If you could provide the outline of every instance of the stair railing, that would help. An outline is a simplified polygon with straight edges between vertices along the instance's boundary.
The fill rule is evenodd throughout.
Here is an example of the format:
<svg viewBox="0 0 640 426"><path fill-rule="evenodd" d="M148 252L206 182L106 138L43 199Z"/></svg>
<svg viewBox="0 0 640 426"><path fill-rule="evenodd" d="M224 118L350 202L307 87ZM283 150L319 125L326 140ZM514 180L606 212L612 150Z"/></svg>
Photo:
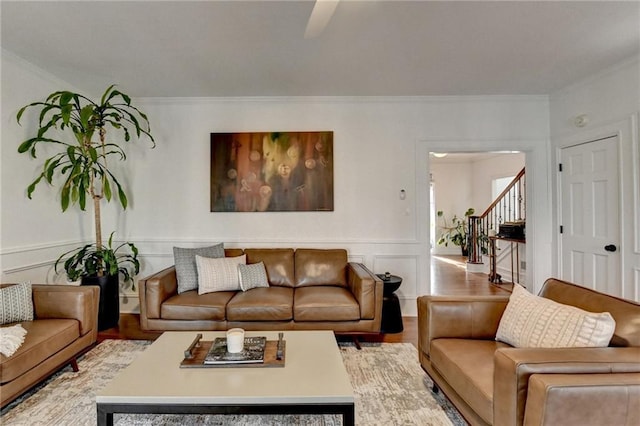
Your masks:
<svg viewBox="0 0 640 426"><path fill-rule="evenodd" d="M489 249L489 236L495 235L499 230L499 225L508 222L522 221L526 220L526 187L525 168L523 168L502 192L480 216L469 216L468 221L469 230L468 241L469 252L468 257L468 263L482 263L482 254L487 254Z"/></svg>

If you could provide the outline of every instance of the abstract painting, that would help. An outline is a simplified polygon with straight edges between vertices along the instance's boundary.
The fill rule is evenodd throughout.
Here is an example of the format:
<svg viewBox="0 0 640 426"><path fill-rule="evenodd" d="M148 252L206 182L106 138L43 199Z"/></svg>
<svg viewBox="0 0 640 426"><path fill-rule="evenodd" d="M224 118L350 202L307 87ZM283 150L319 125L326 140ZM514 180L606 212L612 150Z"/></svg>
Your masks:
<svg viewBox="0 0 640 426"><path fill-rule="evenodd" d="M212 212L240 212L333 211L333 131L319 131L317 132L256 132L234 133L211 133L210 184Z"/></svg>

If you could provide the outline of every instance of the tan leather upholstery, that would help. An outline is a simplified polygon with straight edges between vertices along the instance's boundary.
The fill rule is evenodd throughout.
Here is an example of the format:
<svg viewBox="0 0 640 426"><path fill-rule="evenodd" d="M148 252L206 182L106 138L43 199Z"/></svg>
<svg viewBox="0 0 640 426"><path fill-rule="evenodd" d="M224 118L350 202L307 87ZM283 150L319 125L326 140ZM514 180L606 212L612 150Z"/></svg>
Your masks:
<svg viewBox="0 0 640 426"><path fill-rule="evenodd" d="M294 261L294 249L277 249L246 249L245 253L247 256L247 264L251 264L264 262L269 282L271 286L276 286L293 287L295 282Z"/></svg>
<svg viewBox="0 0 640 426"><path fill-rule="evenodd" d="M24 392L69 362L96 342L99 294L100 288L96 286L82 286L40 285L33 285L34 320L19 323L28 331L23 344L10 358L0 354L0 405L4 406Z"/></svg>
<svg viewBox="0 0 640 426"><path fill-rule="evenodd" d="M225 256L247 255L247 264L264 262L270 284L269 288L256 288L246 291L211 293L200 295L193 291L177 295L177 279L174 266L139 281L140 309L141 329L152 331L175 330L222 330L234 327L241 327L249 330L328 329L341 333L379 333L382 313L383 286L382 281L362 264L347 262L347 252L341 249L326 250L278 248L251 248L247 249L225 249Z"/></svg>
<svg viewBox="0 0 640 426"><path fill-rule="evenodd" d="M347 283L346 278L347 258L347 254L346 250L340 249L329 250L309 249L298 249L295 253L295 287L314 286L325 286L329 285L346 287Z"/></svg>
<svg viewBox="0 0 640 426"><path fill-rule="evenodd" d="M638 318L638 305L633 302L607 295L564 281L556 279L549 279L545 283L539 295L564 304L571 305L590 312L610 312L616 321L616 328L610 346L640 346L640 322Z"/></svg>
<svg viewBox="0 0 640 426"><path fill-rule="evenodd" d="M419 360L423 368L472 425L511 425L534 424L559 425L569 424L600 425L603 414L572 417L566 408L585 407L585 411L594 407L593 395L606 395L605 399L620 397L616 404L619 422L603 424L635 424L640 412L640 398L624 399L638 393L640 366L640 320L640 304L609 296L560 280L548 279L540 294L560 302L596 312L609 311L616 321L616 332L609 348L515 348L494 340L499 322L508 300L508 296L467 296L463 297L423 296L418 299ZM556 397L565 401L565 405L554 403Z"/></svg>
<svg viewBox="0 0 640 426"><path fill-rule="evenodd" d="M196 289L179 294L175 294L164 301L161 305L161 313L160 317L165 319L188 320L216 320L218 321L226 319L225 313L227 304L236 293L231 291L207 293L200 296Z"/></svg>
<svg viewBox="0 0 640 426"><path fill-rule="evenodd" d="M569 426L598 425L640 425L640 409L637 404L640 399L640 373L631 374L534 374L529 378L527 403L524 422L524 426L555 425Z"/></svg>
<svg viewBox="0 0 640 426"><path fill-rule="evenodd" d="M353 295L349 290L332 286L314 286L308 287L297 288L295 292L293 317L295 321L356 321L360 319L360 309L358 304Z"/></svg>
<svg viewBox="0 0 640 426"><path fill-rule="evenodd" d="M246 292L238 292L230 301L227 306L227 317L229 321L290 321L293 317L293 296L294 290L290 288L276 286L272 288L256 288Z"/></svg>

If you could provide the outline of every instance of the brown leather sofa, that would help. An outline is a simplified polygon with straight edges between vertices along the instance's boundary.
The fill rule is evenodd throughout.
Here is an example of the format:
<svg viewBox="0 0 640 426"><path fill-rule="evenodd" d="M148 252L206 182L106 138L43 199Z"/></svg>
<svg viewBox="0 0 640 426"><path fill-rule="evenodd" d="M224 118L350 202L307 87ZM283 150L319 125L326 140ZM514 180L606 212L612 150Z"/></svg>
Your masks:
<svg viewBox="0 0 640 426"><path fill-rule="evenodd" d="M419 361L434 383L434 390L441 389L471 425L581 425L623 425L640 424L640 304L607 295L557 279L547 279L539 295L563 304L572 305L591 312L610 312L617 324L609 348L515 348L494 339L509 296L472 296L466 297L422 296L418 300Z"/></svg>
<svg viewBox="0 0 640 426"><path fill-rule="evenodd" d="M24 342L10 358L0 354L0 406L4 407L23 393L65 365L70 364L77 371L76 357L89 349L97 340L97 324L99 293L99 286L32 285L32 290L34 309L34 321L19 322L27 331Z"/></svg>
<svg viewBox="0 0 640 426"><path fill-rule="evenodd" d="M255 288L248 291L224 291L199 295L196 289L178 294L176 273L174 265L139 282L141 329L149 331L180 330L224 330L235 327L251 330L326 329L345 334L380 333L383 292L383 282L362 264L348 262L346 250L339 249L328 250L279 248L261 249L225 249L226 257L246 255L247 264L264 262L269 282L269 288Z"/></svg>

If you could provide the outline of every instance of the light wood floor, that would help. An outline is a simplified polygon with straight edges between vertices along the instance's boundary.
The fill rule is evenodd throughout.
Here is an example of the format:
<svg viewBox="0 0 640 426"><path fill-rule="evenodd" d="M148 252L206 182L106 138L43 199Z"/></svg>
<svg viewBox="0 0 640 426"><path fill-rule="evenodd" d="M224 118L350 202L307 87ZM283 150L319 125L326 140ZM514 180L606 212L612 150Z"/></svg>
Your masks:
<svg viewBox="0 0 640 426"><path fill-rule="evenodd" d="M511 284L493 284L488 281L486 274L474 273L467 273L465 267L465 258L458 256L432 256L431 272L432 294L443 295L480 295L503 294L511 291ZM98 341L106 339L121 339L154 340L162 333L152 333L141 331L139 323L139 314L121 314L118 327L99 332ZM386 334L375 338L376 341L399 343L397 342L412 343L417 346L418 329L417 324L417 317L403 317L404 330L400 333Z"/></svg>

